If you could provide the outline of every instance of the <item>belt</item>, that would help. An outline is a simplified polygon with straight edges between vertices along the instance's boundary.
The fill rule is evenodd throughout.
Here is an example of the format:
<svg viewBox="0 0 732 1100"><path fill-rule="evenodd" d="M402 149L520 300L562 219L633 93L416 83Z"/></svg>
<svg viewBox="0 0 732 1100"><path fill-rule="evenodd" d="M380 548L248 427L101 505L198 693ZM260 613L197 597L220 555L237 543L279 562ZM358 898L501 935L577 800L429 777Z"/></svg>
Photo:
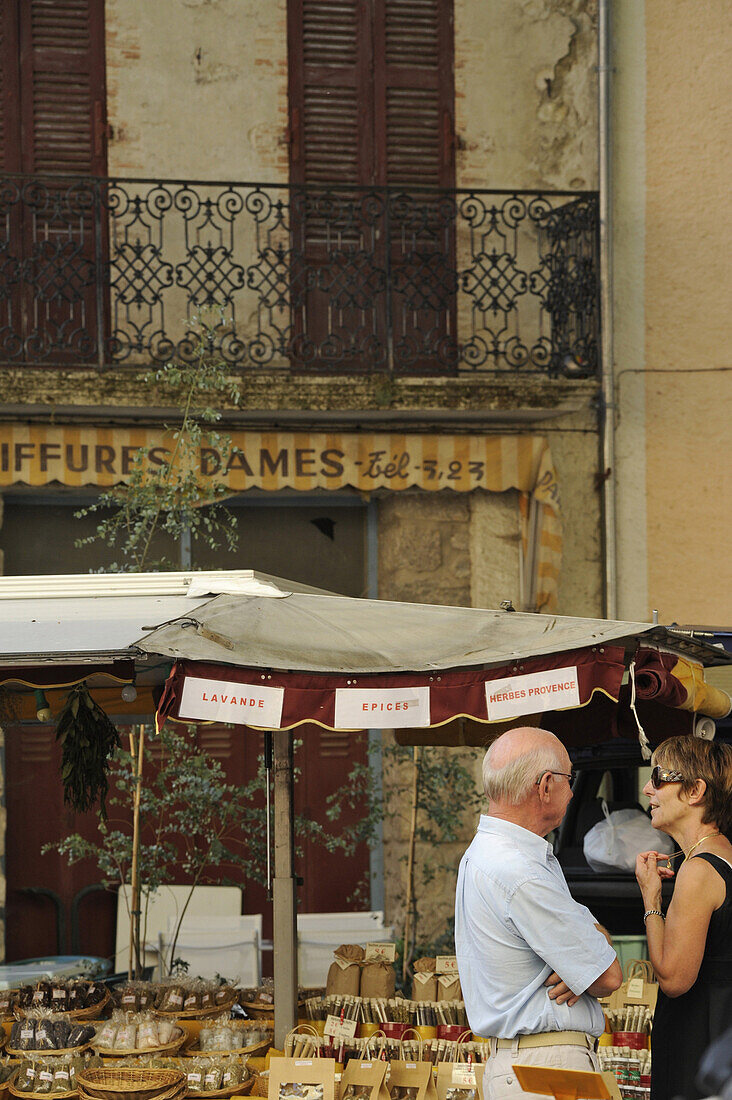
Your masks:
<svg viewBox="0 0 732 1100"><path fill-rule="evenodd" d="M581 1046L591 1050L595 1050L595 1039L582 1032L578 1031L558 1031L517 1036L515 1040L504 1038L495 1039L497 1049L505 1049L512 1048L516 1042L519 1049L569 1045Z"/></svg>

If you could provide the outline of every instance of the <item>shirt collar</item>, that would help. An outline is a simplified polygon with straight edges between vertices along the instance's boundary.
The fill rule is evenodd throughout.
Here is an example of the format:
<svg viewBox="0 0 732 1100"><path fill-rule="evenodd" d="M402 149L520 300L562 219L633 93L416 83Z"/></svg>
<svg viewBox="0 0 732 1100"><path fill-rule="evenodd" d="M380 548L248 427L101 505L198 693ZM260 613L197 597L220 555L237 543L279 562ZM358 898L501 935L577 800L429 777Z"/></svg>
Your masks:
<svg viewBox="0 0 732 1100"><path fill-rule="evenodd" d="M515 823L483 813L480 817L477 832L498 835L512 840L523 848L527 848L539 857L548 861L553 855L552 847L544 838L529 830Z"/></svg>

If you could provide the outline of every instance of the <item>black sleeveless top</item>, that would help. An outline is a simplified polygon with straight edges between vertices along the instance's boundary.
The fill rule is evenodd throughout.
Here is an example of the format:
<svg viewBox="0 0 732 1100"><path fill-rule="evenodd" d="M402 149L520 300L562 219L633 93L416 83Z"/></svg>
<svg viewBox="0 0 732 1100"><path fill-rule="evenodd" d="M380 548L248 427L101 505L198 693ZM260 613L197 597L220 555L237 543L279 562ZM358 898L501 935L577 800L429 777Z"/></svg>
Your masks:
<svg viewBox="0 0 732 1100"><path fill-rule="evenodd" d="M652 1075L651 1100L673 1100L676 1096L688 1100L697 1100L706 1095L697 1089L695 1083L700 1059L710 1044L732 1025L732 867L721 857L707 853L692 857L706 860L726 882L726 896L724 902L711 916L702 963L695 983L684 995L670 999L659 989L652 1033Z"/></svg>

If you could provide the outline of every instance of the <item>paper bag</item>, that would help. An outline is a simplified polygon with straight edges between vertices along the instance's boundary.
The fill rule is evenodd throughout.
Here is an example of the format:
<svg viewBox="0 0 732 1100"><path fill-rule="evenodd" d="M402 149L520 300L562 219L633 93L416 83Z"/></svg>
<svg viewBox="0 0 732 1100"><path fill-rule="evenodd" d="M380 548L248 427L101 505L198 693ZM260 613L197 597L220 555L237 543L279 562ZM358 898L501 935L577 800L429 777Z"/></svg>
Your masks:
<svg viewBox="0 0 732 1100"><path fill-rule="evenodd" d="M459 978L457 974L440 974L437 979L437 1001L450 1000L463 1000Z"/></svg>
<svg viewBox="0 0 732 1100"><path fill-rule="evenodd" d="M336 994L358 996L360 991L361 971L360 965L364 955L364 949L357 945L341 945L334 952L334 960L328 971L326 987L326 995Z"/></svg>
<svg viewBox="0 0 732 1100"><path fill-rule="evenodd" d="M365 998L393 998L395 991L395 973L393 965L388 961L381 959L371 959L363 964L360 980L360 997Z"/></svg>
<svg viewBox="0 0 732 1100"><path fill-rule="evenodd" d="M416 1001L428 1001L433 1002L437 1000L437 982L435 970L436 962L435 957L424 957L414 961L413 969L414 973L411 991L411 1000Z"/></svg>
<svg viewBox="0 0 732 1100"><path fill-rule="evenodd" d="M390 1072L388 1086L390 1100L437 1100L432 1068L432 1064L428 1062L408 1062L400 1060L392 1060L390 1064Z"/></svg>
<svg viewBox="0 0 732 1100"><path fill-rule="evenodd" d="M347 1063L341 1079L341 1100L390 1100L389 1093L386 1086L386 1075L389 1063L380 1060L372 1061L363 1061L357 1058L350 1058Z"/></svg>
<svg viewBox="0 0 732 1100"><path fill-rule="evenodd" d="M334 1100L335 1090L335 1060L320 1058L310 1059L283 1058L271 1058L269 1074L268 1100L302 1100L301 1091L293 1089L293 1085L308 1086L308 1100Z"/></svg>
<svg viewBox="0 0 732 1100"><path fill-rule="evenodd" d="M437 1100L483 1100L482 1082L485 1067L483 1063L475 1062L448 1062L437 1065L437 1079L436 1084Z"/></svg>

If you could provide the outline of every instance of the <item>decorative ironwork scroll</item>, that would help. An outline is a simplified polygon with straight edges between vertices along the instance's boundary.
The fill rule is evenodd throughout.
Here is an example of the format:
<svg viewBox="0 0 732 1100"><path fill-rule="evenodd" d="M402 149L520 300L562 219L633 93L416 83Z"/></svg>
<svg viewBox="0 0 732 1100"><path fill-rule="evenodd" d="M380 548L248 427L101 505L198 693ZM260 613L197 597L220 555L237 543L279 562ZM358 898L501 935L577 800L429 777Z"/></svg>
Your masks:
<svg viewBox="0 0 732 1100"><path fill-rule="evenodd" d="M80 365L150 364L194 354L188 323L202 312L215 317L213 347L235 370L279 369L302 373L446 374L515 371L548 375L595 376L599 370L598 196L589 192L514 192L340 187L8 176L0 180L0 361L19 364Z"/></svg>

